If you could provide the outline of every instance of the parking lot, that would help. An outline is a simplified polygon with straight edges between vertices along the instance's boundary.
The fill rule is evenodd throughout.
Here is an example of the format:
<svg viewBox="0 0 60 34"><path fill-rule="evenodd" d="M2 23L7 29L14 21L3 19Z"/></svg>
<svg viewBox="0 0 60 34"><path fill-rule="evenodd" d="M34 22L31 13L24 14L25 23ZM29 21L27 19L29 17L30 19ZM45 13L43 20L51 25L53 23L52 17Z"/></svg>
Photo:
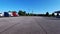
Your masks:
<svg viewBox="0 0 60 34"><path fill-rule="evenodd" d="M19 17L6 17L0 18L0 34L60 34L60 18L47 17L42 17L38 16L40 17L34 16L21 16Z"/></svg>

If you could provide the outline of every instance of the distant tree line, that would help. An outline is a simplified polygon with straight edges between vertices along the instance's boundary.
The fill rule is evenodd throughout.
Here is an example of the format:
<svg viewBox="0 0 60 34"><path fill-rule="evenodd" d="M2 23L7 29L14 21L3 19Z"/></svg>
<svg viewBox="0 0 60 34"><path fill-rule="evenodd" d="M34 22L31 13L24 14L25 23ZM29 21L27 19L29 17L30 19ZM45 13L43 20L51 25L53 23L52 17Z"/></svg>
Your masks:
<svg viewBox="0 0 60 34"><path fill-rule="evenodd" d="M26 13L26 11L19 10L18 12L19 16L38 16L38 14L28 13Z"/></svg>
<svg viewBox="0 0 60 34"><path fill-rule="evenodd" d="M20 15L18 16L49 16L47 17L53 16L54 17L55 16L54 13L50 14L48 13L50 12L46 12L46 14L38 14L26 13L26 11L19 10L18 14Z"/></svg>
<svg viewBox="0 0 60 34"><path fill-rule="evenodd" d="M26 11L19 10L18 14L20 15L18 16L33 16L35 14L30 13L26 13Z"/></svg>
<svg viewBox="0 0 60 34"><path fill-rule="evenodd" d="M50 12L46 12L46 15L45 16L51 17L49 16L55 17L55 14L54 13L50 14L48 13Z"/></svg>
<svg viewBox="0 0 60 34"><path fill-rule="evenodd" d="M20 10L16 13L18 13L19 16L49 16L47 17L53 16L54 17L55 16L54 13L50 14L48 13L50 12L46 12L46 14L38 14L30 13L26 13L26 11ZM17 11L8 11L11 12L15 12Z"/></svg>

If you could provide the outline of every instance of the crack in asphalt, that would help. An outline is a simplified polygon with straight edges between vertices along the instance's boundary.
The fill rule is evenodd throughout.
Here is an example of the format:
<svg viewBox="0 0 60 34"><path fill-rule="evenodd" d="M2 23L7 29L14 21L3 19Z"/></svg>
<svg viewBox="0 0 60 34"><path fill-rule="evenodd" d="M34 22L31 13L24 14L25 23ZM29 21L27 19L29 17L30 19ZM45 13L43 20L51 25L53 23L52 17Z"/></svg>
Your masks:
<svg viewBox="0 0 60 34"><path fill-rule="evenodd" d="M36 23L44 30L46 34L48 34L46 30L44 28L40 23L41 22L37 21L36 17L35 19Z"/></svg>
<svg viewBox="0 0 60 34"><path fill-rule="evenodd" d="M7 28L1 32L0 33L0 34L4 32L13 27L16 25L20 24L21 23L17 23L13 25L8 28Z"/></svg>

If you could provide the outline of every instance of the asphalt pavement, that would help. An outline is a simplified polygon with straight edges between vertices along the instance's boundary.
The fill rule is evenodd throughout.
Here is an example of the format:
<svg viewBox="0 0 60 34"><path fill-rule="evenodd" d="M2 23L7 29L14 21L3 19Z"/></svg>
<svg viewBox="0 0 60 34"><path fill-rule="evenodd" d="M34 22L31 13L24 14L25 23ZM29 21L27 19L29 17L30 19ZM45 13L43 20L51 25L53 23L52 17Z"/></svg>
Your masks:
<svg viewBox="0 0 60 34"><path fill-rule="evenodd" d="M18 17L10 17L0 18L0 34L60 34L60 18L57 18L53 17L55 18L51 17L42 17L38 16L40 17L36 16L22 16Z"/></svg>

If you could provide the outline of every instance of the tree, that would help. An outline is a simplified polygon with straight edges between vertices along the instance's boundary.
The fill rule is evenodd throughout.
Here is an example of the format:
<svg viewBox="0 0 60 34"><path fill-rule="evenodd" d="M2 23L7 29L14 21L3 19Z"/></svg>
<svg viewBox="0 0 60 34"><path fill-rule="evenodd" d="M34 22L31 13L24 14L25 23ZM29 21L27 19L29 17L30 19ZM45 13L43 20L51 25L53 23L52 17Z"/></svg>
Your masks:
<svg viewBox="0 0 60 34"><path fill-rule="evenodd" d="M55 16L53 12L52 15L53 16Z"/></svg>
<svg viewBox="0 0 60 34"><path fill-rule="evenodd" d="M26 11L25 12L24 10L23 15L26 16Z"/></svg>
<svg viewBox="0 0 60 34"><path fill-rule="evenodd" d="M26 11L19 10L18 14L20 15L18 16L26 16Z"/></svg>
<svg viewBox="0 0 60 34"><path fill-rule="evenodd" d="M29 13L26 13L26 16L29 16Z"/></svg>
<svg viewBox="0 0 60 34"><path fill-rule="evenodd" d="M18 13L20 17L22 14L22 10L18 10L20 11Z"/></svg>
<svg viewBox="0 0 60 34"><path fill-rule="evenodd" d="M10 12L12 11L7 11Z"/></svg>
<svg viewBox="0 0 60 34"><path fill-rule="evenodd" d="M49 16L49 14L50 13L46 12L46 16Z"/></svg>

